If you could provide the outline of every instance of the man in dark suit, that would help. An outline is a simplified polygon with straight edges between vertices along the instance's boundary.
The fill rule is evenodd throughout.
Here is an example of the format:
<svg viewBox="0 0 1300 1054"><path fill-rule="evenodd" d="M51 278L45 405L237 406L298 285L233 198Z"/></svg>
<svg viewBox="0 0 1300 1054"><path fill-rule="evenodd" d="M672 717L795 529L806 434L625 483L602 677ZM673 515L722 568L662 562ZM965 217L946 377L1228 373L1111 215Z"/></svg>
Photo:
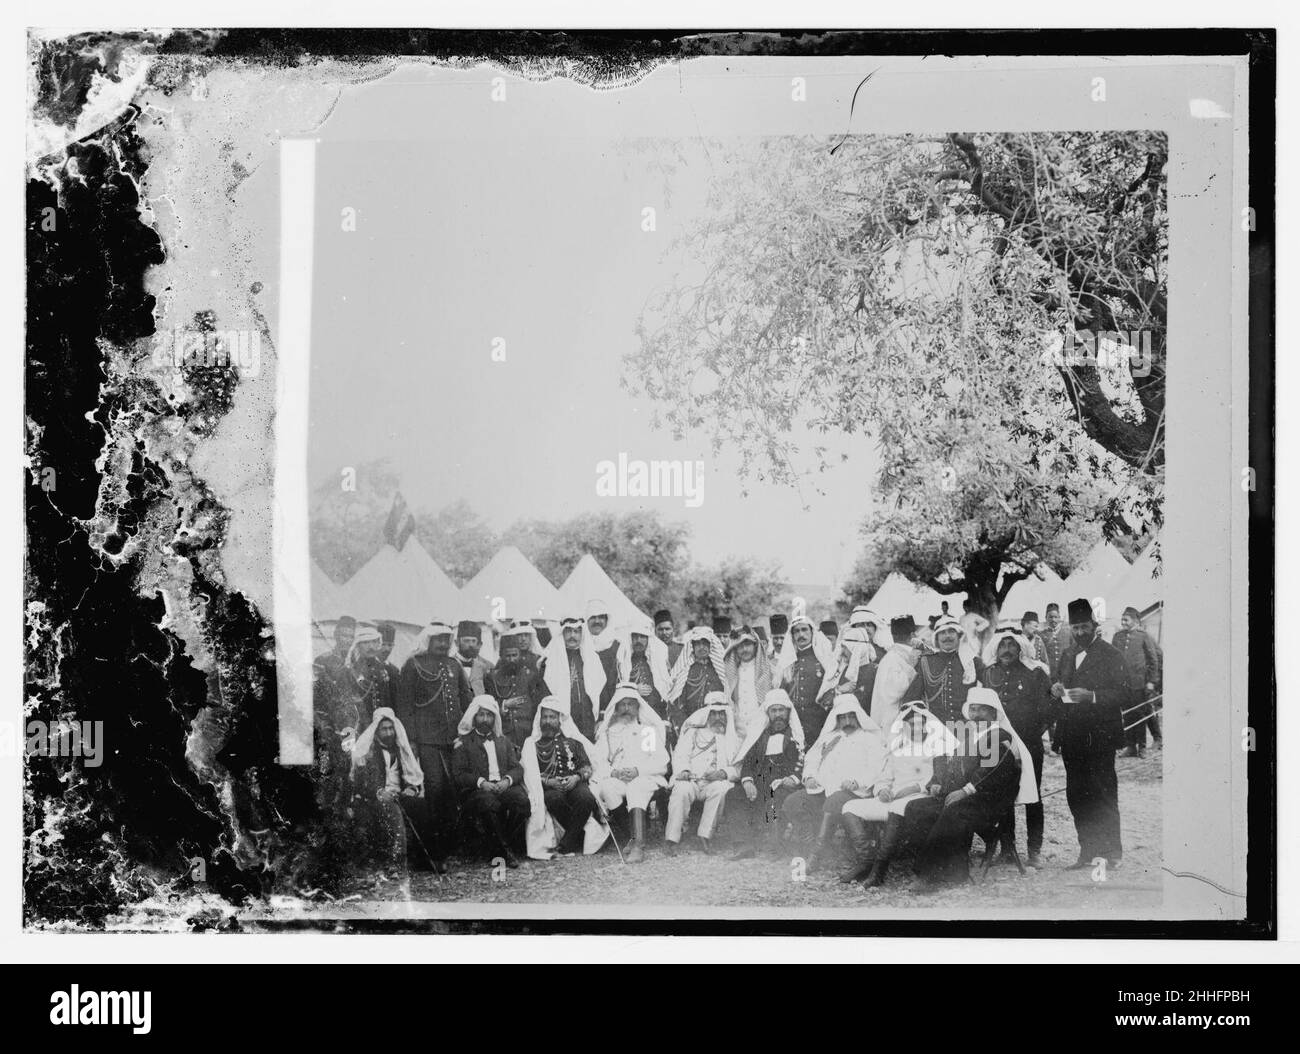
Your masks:
<svg viewBox="0 0 1300 1054"><path fill-rule="evenodd" d="M523 771L518 751L510 739L502 734L500 714L496 700L487 694L475 698L461 720L453 754L453 778L461 799L462 811L487 834L493 843L493 853L502 857L507 867L514 869L520 864L510 845L510 835L516 833L528 817L530 806L523 780Z"/></svg>
<svg viewBox="0 0 1300 1054"><path fill-rule="evenodd" d="M1100 637L1090 602L1079 598L1067 605L1072 642L1061 656L1051 693L1056 700L1056 724L1052 744L1064 761L1067 782L1066 793L1080 844L1080 857L1071 869L1089 868L1096 857L1104 857L1111 868L1119 866L1122 853L1115 752L1124 742L1124 712L1135 700L1121 654Z"/></svg>

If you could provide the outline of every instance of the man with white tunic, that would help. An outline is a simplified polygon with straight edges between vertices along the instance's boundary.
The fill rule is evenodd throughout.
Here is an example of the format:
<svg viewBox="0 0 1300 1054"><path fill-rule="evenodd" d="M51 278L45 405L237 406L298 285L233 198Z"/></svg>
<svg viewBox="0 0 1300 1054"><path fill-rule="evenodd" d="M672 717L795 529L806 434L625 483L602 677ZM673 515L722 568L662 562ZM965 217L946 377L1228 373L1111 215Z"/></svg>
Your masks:
<svg viewBox="0 0 1300 1054"><path fill-rule="evenodd" d="M707 854L712 852L710 842L723 801L739 774L735 763L740 745L732 727L729 707L722 693L712 692L705 705L690 716L683 725L673 756L673 776L665 836L665 850L674 856L682 837L684 825L691 806L696 802L703 802L703 808L697 831L702 850Z"/></svg>
<svg viewBox="0 0 1300 1054"><path fill-rule="evenodd" d="M667 735L665 725L633 684L619 684L616 689L610 704L596 731L591 758L594 769L592 783L597 796L608 812L625 805L631 820L632 844L626 859L631 864L644 860L645 816L651 797L656 790L667 785L665 775L668 766Z"/></svg>
<svg viewBox="0 0 1300 1054"><path fill-rule="evenodd" d="M797 828L819 822L814 851L808 862L809 872L818 869L829 852L832 837L841 824L844 805L853 799L868 796L883 768L886 751L878 726L862 709L855 696L843 693L835 698L820 736L806 755L803 771L803 787L789 796L783 806L783 816Z"/></svg>
<svg viewBox="0 0 1300 1054"><path fill-rule="evenodd" d="M871 796L849 800L843 807L843 820L854 856L840 877L846 883L862 878L864 888L873 888L883 883L890 862L902 841L904 816L908 803L926 797L934 776L935 758L955 755L960 747L952 733L919 701L904 704L890 731L889 750L881 774L873 786Z"/></svg>
<svg viewBox="0 0 1300 1054"><path fill-rule="evenodd" d="M755 631L746 625L726 652L724 658L727 687L727 697L733 708L735 731L738 740L744 742L753 726L767 724L763 701L773 686L771 666Z"/></svg>
<svg viewBox="0 0 1300 1054"><path fill-rule="evenodd" d="M874 682L870 713L879 728L889 729L898 715L900 707L913 681L917 664L920 657L918 628L911 614L891 619L891 633L894 643L890 650L880 661Z"/></svg>

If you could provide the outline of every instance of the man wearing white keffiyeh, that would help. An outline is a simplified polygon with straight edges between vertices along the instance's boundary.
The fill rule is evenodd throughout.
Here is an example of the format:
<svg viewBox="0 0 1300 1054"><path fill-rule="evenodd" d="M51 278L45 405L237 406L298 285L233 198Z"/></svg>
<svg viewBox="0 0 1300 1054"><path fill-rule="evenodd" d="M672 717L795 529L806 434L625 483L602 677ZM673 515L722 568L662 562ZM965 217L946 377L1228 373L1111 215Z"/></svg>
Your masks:
<svg viewBox="0 0 1300 1054"><path fill-rule="evenodd" d="M803 770L803 787L789 796L782 807L782 815L797 828L819 821L814 852L808 862L808 871L817 870L829 852L832 837L841 824L844 805L856 797L868 797L884 765L886 749L878 728L851 693L836 696L820 736L806 754Z"/></svg>
<svg viewBox="0 0 1300 1054"><path fill-rule="evenodd" d="M596 732L591 758L594 769L592 781L595 793L608 812L626 805L631 821L632 845L627 856L627 863L640 863L644 858L645 816L652 794L667 783L665 776L668 766L667 733L665 725L641 696L635 684L619 684Z"/></svg>
<svg viewBox="0 0 1300 1054"><path fill-rule="evenodd" d="M739 789L746 811L746 842L735 854L736 859L754 858L766 830L769 852L780 854L783 823L779 817L784 800L800 788L804 756L804 733L786 691L778 688L767 692L764 702L765 724L752 727L739 752Z"/></svg>
<svg viewBox="0 0 1300 1054"><path fill-rule="evenodd" d="M665 836L665 848L669 855L674 854L681 839L687 814L692 804L699 801L704 805L697 832L703 852L711 853L710 841L722 803L739 773L734 763L739 746L732 727L731 712L722 693L710 693L705 705L689 717L683 725L673 756L673 778Z"/></svg>
<svg viewBox="0 0 1300 1054"><path fill-rule="evenodd" d="M684 639L684 647L671 673L671 681L667 698L669 721L674 729L679 729L687 716L703 706L709 693L726 691L723 645L709 627L697 626L688 631Z"/></svg>

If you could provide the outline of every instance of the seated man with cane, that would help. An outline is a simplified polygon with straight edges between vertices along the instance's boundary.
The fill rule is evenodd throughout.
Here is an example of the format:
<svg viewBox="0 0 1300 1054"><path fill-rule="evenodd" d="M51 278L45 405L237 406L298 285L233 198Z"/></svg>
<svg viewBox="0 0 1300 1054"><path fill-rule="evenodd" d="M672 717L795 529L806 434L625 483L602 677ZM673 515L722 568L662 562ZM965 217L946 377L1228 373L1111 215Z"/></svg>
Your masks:
<svg viewBox="0 0 1300 1054"><path fill-rule="evenodd" d="M581 735L569 714L569 699L548 696L541 700L534 719L532 735L526 739L521 753L525 788L529 796L530 814L526 832L526 853L532 859L551 859L553 849L561 855L593 854L601 848L609 834L608 828L599 820L600 808L589 783L594 770L589 756L595 747ZM563 829L563 836L557 840L556 827Z"/></svg>
<svg viewBox="0 0 1300 1054"><path fill-rule="evenodd" d="M368 725L357 738L352 748L352 793L353 812L363 846L372 850L392 868L405 868L407 848L406 825L422 819L423 774L410 744L405 730L390 707L376 707Z"/></svg>

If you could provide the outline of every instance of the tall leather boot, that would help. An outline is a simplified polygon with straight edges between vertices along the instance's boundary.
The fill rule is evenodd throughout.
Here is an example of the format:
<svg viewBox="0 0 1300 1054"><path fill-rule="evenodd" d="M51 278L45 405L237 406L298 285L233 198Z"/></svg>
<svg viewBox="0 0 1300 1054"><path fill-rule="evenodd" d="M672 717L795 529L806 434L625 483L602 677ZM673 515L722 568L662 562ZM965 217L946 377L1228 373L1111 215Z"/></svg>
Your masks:
<svg viewBox="0 0 1300 1054"><path fill-rule="evenodd" d="M830 840L834 829L835 817L823 812L821 822L814 849L808 861L807 869L809 873L820 869L830 849Z"/></svg>
<svg viewBox="0 0 1300 1054"><path fill-rule="evenodd" d="M629 864L641 863L644 859L644 847L646 820L645 810L641 809L630 809L632 832L631 846L626 858Z"/></svg>
<svg viewBox="0 0 1300 1054"><path fill-rule="evenodd" d="M841 882L850 883L858 880L866 875L874 863L873 833L872 829L875 825L853 814L845 813L841 818L846 829L848 846L848 860L838 876Z"/></svg>
<svg viewBox="0 0 1300 1054"><path fill-rule="evenodd" d="M903 821L901 816L891 813L887 821L869 874L863 882L864 888L873 888L882 884L886 876L889 864L900 843Z"/></svg>

